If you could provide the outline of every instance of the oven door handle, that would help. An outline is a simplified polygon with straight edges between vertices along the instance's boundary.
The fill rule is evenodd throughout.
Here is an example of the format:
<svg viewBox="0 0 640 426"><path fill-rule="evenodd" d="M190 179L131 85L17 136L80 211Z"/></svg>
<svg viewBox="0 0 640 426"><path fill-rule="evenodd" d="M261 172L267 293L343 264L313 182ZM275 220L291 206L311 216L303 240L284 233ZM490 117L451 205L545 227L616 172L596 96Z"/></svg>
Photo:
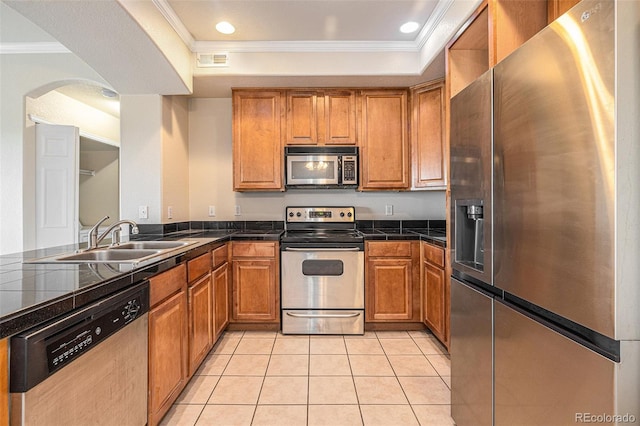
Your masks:
<svg viewBox="0 0 640 426"><path fill-rule="evenodd" d="M292 317L299 318L351 318L356 317L361 315L360 312L345 314L300 314L289 312L287 312L287 315Z"/></svg>
<svg viewBox="0 0 640 426"><path fill-rule="evenodd" d="M356 247L350 247L328 248L303 248L287 247L286 246L285 251L303 252L324 251L329 252L342 251L346 251L350 252L355 251L362 251L360 248Z"/></svg>

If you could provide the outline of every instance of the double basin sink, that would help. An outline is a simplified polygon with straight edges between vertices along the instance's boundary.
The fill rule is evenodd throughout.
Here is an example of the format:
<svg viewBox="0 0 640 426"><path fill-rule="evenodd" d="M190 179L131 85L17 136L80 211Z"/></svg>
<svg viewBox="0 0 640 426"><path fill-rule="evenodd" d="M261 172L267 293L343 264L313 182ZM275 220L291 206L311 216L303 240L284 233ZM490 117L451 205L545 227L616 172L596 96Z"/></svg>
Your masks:
<svg viewBox="0 0 640 426"><path fill-rule="evenodd" d="M101 247L95 249L31 260L27 263L137 263L152 259L160 255L195 244L195 241L134 241L113 246Z"/></svg>

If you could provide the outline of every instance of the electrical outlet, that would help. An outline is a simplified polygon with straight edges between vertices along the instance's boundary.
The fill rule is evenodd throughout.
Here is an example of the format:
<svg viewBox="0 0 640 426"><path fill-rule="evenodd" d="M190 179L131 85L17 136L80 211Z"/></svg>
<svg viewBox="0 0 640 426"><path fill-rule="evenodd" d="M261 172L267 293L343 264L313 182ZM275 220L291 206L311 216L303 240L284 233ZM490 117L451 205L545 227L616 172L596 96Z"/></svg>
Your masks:
<svg viewBox="0 0 640 426"><path fill-rule="evenodd" d="M235 205L235 216L241 216L242 212L241 214L241 209L239 205Z"/></svg>
<svg viewBox="0 0 640 426"><path fill-rule="evenodd" d="M385 205L385 215L389 216L393 215L393 205Z"/></svg>
<svg viewBox="0 0 640 426"><path fill-rule="evenodd" d="M215 215L215 206L211 205L208 208L208 216L210 217L214 217Z"/></svg>
<svg viewBox="0 0 640 426"><path fill-rule="evenodd" d="M173 214L173 210L172 206L168 206L167 211L167 217L168 219L172 219Z"/></svg>
<svg viewBox="0 0 640 426"><path fill-rule="evenodd" d="M148 206L139 206L139 219L148 219Z"/></svg>

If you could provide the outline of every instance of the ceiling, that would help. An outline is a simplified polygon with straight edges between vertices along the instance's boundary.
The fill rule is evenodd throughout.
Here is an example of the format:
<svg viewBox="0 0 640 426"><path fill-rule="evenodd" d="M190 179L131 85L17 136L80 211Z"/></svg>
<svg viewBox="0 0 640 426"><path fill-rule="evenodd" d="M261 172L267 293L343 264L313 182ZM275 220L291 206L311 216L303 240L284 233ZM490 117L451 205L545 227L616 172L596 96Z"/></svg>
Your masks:
<svg viewBox="0 0 640 426"><path fill-rule="evenodd" d="M230 87L359 86L409 86L444 76L444 47L479 4L481 0L159 0L125 1L116 0L76 1L2 0L29 20L27 27L39 28L45 42L55 40L89 64L120 94L156 93L161 94L183 94L195 97L230 97ZM15 31L2 29L0 44L33 43L39 38L24 32L24 25L15 24ZM228 60L224 66L200 67L197 61L198 55L224 54ZM236 33L229 35L218 33L213 26L223 19L235 25ZM419 29L411 34L400 33L399 26L409 20L419 23ZM19 29L24 33L19 36L13 34Z"/></svg>
<svg viewBox="0 0 640 426"><path fill-rule="evenodd" d="M422 28L438 4L438 0L239 0L216 0L212 1L192 0L169 0L168 4L195 40L206 41L312 41L329 40L374 42L379 41L413 41L418 33L404 34L398 30L404 22L415 21ZM216 31L215 24L220 21L232 22L236 29L235 33L227 36Z"/></svg>

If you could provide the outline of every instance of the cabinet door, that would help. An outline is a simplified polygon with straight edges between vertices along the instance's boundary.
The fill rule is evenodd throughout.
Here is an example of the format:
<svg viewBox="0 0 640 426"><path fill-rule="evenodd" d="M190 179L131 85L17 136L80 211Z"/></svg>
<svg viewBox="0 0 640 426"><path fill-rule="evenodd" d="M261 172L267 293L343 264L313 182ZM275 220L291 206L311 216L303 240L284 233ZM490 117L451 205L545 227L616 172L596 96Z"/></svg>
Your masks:
<svg viewBox="0 0 640 426"><path fill-rule="evenodd" d="M277 281L277 264L275 259L263 260L252 259L242 260L233 259L233 320L241 322L276 322L278 318L279 303Z"/></svg>
<svg viewBox="0 0 640 426"><path fill-rule="evenodd" d="M321 139L326 144L353 145L357 143L356 124L356 104L355 91L326 91L324 95L324 125L322 131L325 133Z"/></svg>
<svg viewBox="0 0 640 426"><path fill-rule="evenodd" d="M446 185L446 163L444 143L444 86L443 81L428 85L414 90L412 96L412 138L411 142L412 150L412 174L413 178L412 187L417 189L424 188L443 189Z"/></svg>
<svg viewBox="0 0 640 426"><path fill-rule="evenodd" d="M581 0L549 0L547 4L548 10L548 23L550 23L566 12L578 3Z"/></svg>
<svg viewBox="0 0 640 426"><path fill-rule="evenodd" d="M366 315L366 321L412 320L413 315L412 260L400 258L378 259L368 259L367 266L366 289L367 298Z"/></svg>
<svg viewBox="0 0 640 426"><path fill-rule="evenodd" d="M362 175L361 189L407 189L409 185L409 143L407 135L408 122L407 117L407 92L403 90L388 90L384 91L363 91L361 95L360 136Z"/></svg>
<svg viewBox="0 0 640 426"><path fill-rule="evenodd" d="M157 425L185 386L188 375L187 366L188 349L187 336L187 295L185 290L177 293L149 312L149 396L148 401L149 425Z"/></svg>
<svg viewBox="0 0 640 426"><path fill-rule="evenodd" d="M214 319L213 324L214 332L214 341L218 339L228 324L229 322L229 283L230 279L229 268L229 264L225 262L213 272Z"/></svg>
<svg viewBox="0 0 640 426"><path fill-rule="evenodd" d="M445 284L444 270L436 267L427 262L423 262L424 296L424 322L441 341L445 341L445 293L444 282Z"/></svg>
<svg viewBox="0 0 640 426"><path fill-rule="evenodd" d="M200 279L194 284L189 287L188 292L189 330L189 376L193 374L208 353L212 345L213 339L212 295L211 274L209 273Z"/></svg>
<svg viewBox="0 0 640 426"><path fill-rule="evenodd" d="M9 410L9 397L8 386L9 382L8 359L8 338L0 339L0 425L9 425L9 420L8 416Z"/></svg>
<svg viewBox="0 0 640 426"><path fill-rule="evenodd" d="M318 140L318 128L317 124L318 120L317 97L315 92L306 92L288 91L286 97L286 135L285 144L317 144Z"/></svg>
<svg viewBox="0 0 640 426"><path fill-rule="evenodd" d="M282 174L283 166L283 157L281 137L281 125L283 113L281 95L279 91L268 92L260 91L233 91L233 160L234 190L238 191L249 190L283 190Z"/></svg>

